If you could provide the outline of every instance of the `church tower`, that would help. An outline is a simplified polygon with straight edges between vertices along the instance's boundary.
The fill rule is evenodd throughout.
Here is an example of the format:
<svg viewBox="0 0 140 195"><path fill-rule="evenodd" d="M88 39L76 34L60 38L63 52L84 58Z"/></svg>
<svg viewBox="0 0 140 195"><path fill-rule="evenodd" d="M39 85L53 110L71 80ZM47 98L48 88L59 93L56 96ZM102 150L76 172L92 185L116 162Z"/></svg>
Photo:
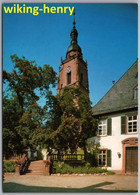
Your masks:
<svg viewBox="0 0 140 195"><path fill-rule="evenodd" d="M78 33L75 27L75 14L74 12L73 23L73 28L70 34L71 39L71 43L69 47L68 48L66 55L66 59L64 60L63 61L61 57L61 64L59 68L59 78L57 90L57 94L61 92L65 86L69 86L69 87L78 85L83 92L87 95L89 95L88 77L87 62L84 61L81 49L78 44L77 37L78 37Z"/></svg>

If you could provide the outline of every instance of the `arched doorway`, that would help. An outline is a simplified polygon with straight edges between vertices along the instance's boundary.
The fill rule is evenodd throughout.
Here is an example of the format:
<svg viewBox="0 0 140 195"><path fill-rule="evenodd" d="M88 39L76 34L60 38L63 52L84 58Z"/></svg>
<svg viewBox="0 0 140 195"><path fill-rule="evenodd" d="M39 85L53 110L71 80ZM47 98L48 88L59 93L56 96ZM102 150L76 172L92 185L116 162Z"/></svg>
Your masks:
<svg viewBox="0 0 140 195"><path fill-rule="evenodd" d="M133 138L128 138L122 141L123 149L123 172L128 172L133 173L138 172L138 138L132 137Z"/></svg>

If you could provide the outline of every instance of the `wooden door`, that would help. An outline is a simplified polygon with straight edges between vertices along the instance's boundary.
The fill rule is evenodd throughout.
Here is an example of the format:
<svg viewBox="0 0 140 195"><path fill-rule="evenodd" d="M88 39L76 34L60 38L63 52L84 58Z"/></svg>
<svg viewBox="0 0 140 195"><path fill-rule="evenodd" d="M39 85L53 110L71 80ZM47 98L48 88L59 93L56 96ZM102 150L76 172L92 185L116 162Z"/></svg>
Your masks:
<svg viewBox="0 0 140 195"><path fill-rule="evenodd" d="M132 172L130 173L134 172L138 172L138 147L126 147L126 172Z"/></svg>

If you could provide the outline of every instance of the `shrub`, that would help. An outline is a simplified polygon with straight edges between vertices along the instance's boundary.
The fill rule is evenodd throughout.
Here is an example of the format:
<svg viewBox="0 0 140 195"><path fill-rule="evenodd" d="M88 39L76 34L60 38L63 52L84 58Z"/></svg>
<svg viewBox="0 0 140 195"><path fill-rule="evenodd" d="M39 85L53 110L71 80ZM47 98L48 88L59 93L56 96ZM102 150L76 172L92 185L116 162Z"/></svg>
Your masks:
<svg viewBox="0 0 140 195"><path fill-rule="evenodd" d="M90 163L83 162L81 163L82 165L77 164L74 162L68 161L70 162L64 162L66 163L62 162L58 161L59 162L54 161L52 167L52 173L56 173L65 174L70 173L68 174L75 173L75 174L79 173L77 174L82 173L92 173L90 174L99 173L114 174L116 173L106 170L108 169L103 169L99 167L92 167L91 168Z"/></svg>
<svg viewBox="0 0 140 195"><path fill-rule="evenodd" d="M88 161L85 165L87 168L91 166L89 162Z"/></svg>
<svg viewBox="0 0 140 195"><path fill-rule="evenodd" d="M107 173L106 171L107 175L112 175L116 173L112 171L107 171Z"/></svg>
<svg viewBox="0 0 140 195"><path fill-rule="evenodd" d="M6 172L14 172L15 170L14 165L17 164L13 161L4 161L3 166L3 171Z"/></svg>
<svg viewBox="0 0 140 195"><path fill-rule="evenodd" d="M76 161L72 160L74 161L70 161L64 162L67 164L73 167L78 166L85 166L86 162L87 161L81 160L82 161L78 160L77 161L75 160Z"/></svg>

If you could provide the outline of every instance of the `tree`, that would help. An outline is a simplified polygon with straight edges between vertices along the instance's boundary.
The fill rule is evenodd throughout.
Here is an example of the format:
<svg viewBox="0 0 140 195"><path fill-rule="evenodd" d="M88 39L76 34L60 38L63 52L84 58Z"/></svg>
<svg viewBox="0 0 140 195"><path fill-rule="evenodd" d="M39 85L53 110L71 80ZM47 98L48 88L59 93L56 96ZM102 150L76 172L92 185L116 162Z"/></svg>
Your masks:
<svg viewBox="0 0 140 195"><path fill-rule="evenodd" d="M7 158L15 152L15 153L19 154L19 150L22 150L22 146L19 145L19 144L21 141L21 139L17 132L14 130L16 126L18 126L20 118L20 114L21 115L19 110L18 103L16 99L17 98L13 96L13 97L8 98L8 96L3 95L3 149L5 157Z"/></svg>
<svg viewBox="0 0 140 195"><path fill-rule="evenodd" d="M15 55L11 55L11 59L14 64L14 70L10 73L3 70L3 81L8 87L8 92L10 93L3 96L3 125L4 153L8 155L12 153L19 153L29 146L33 148L35 143L34 139L35 135L37 136L38 129L40 132L43 126L44 119L47 107L43 107L39 105L38 101L42 97L47 98L47 94L50 89L50 86L55 87L57 79L56 74L51 66L44 64L43 68L36 65L35 61L29 61L25 59L25 57L20 58Z"/></svg>
<svg viewBox="0 0 140 195"><path fill-rule="evenodd" d="M91 103L88 96L85 95L79 88L80 87L65 87L62 94L58 95L56 96L58 97L52 97L52 94L49 94L50 99L49 97L48 99L51 106L50 110L51 116L51 117L50 121L46 123L46 127L44 130L44 134L41 133L39 137L40 141L46 143L48 147L51 147L56 149L59 151L65 151L69 149L73 152L77 150L78 147L83 148L85 151L86 145L86 140L91 137L95 135L96 132L97 122L92 116ZM53 122L56 121L56 123Z"/></svg>
<svg viewBox="0 0 140 195"><path fill-rule="evenodd" d="M91 165L94 166L98 166L98 157L100 144L94 140L88 140L87 143L87 147L86 145L87 151L87 161L90 162Z"/></svg>

